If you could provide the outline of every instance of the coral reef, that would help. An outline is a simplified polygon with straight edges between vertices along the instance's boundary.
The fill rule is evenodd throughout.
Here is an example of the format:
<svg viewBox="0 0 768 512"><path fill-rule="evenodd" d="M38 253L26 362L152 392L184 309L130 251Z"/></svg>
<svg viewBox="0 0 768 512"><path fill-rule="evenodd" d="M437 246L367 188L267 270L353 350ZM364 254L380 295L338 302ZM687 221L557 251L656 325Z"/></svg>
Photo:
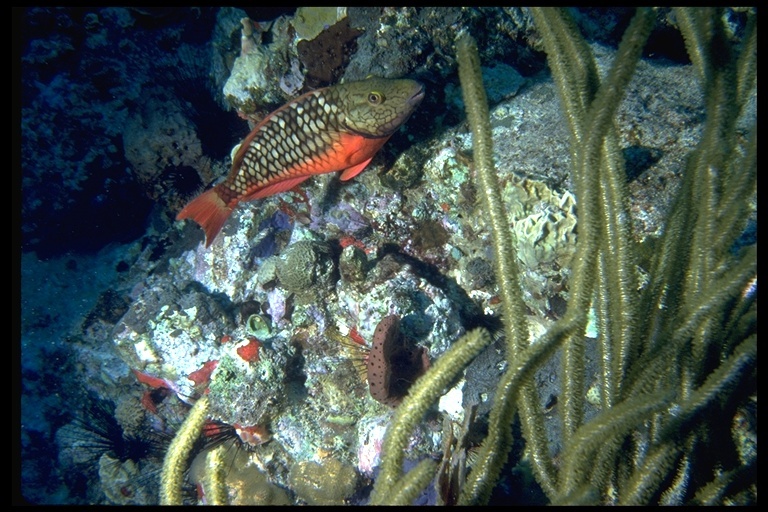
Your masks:
<svg viewBox="0 0 768 512"><path fill-rule="evenodd" d="M297 45L298 57L306 69L306 87L315 88L333 83L343 74L344 68L348 63L351 55L355 52L356 48L354 44L355 40L361 31L350 26L349 20L344 18L325 29L314 38L310 40L300 40Z"/></svg>
<svg viewBox="0 0 768 512"><path fill-rule="evenodd" d="M302 240L290 245L281 256L277 268L277 275L281 284L286 290L305 297L309 294L322 292L329 289L333 284L336 270L330 250L324 243L307 240Z"/></svg>
<svg viewBox="0 0 768 512"><path fill-rule="evenodd" d="M268 424L270 419L278 415L285 404L289 364L293 351L287 346L282 353L264 346L258 348L254 355L249 349L240 350L254 345L254 340L248 340L235 349L238 356L225 355L220 361L209 387L209 395L212 399L210 414L212 418L221 420L229 424L258 425Z"/></svg>
<svg viewBox="0 0 768 512"><path fill-rule="evenodd" d="M51 261L23 254L22 476L25 498L38 503L157 503L160 458L110 453L99 476L102 447L84 450L92 432L72 445L72 403L82 403L83 388L113 402L121 439L172 435L198 396L209 401L203 425L194 436L192 472L174 480L184 504L364 504L373 489L373 503L526 503L563 502L748 503L755 495L756 400L752 342L738 340L754 331L756 206L754 176L756 95L748 56L737 63L739 89L728 90L731 71L686 56L685 45L706 47L686 11L652 10L651 57L615 51L635 10L573 9L543 13L520 8L398 8L284 9L30 8L24 49L23 229L30 248L47 245L46 225L56 230L50 240L92 235L86 229L110 216L129 217L143 237L88 257L74 253ZM316 43L339 20L345 36L358 31L350 45L329 41L311 50L350 51L331 73L345 82L372 74L415 77L426 85L426 97L414 116L354 181L319 175L296 189L237 208L210 249L202 246L200 230L173 223L173 204L227 172L232 145L247 132L247 123L310 86L296 47ZM365 378L365 346L378 346L396 317L420 366L428 357L432 367L389 405L376 401ZM722 56L755 43L753 11L726 9L711 14ZM474 86L459 85L454 42L464 30L478 41ZM485 90L487 110L465 123L463 92ZM71 202L82 207L90 221L49 220ZM583 45L575 30L545 31L562 18L591 38ZM499 250L489 217L512 247ZM145 218L143 197L157 198L155 212ZM743 105L742 117L717 106ZM703 76L712 97L693 87ZM517 284L509 285L510 265L517 266ZM86 184L74 197L57 196ZM346 474L339 485L325 477ZM725 332L721 345L710 337Z"/></svg>
<svg viewBox="0 0 768 512"><path fill-rule="evenodd" d="M380 504L384 503L405 505L411 503L417 494L432 479L436 464L430 459L425 459L403 477L403 462L406 452L401 448L407 445L414 428L434 401L440 396L448 385L463 371L465 366L485 348L491 341L489 334L485 329L480 328L469 332L449 348L435 363L430 371L414 384L402 404L397 409L387 432L382 448L382 466L371 499L371 504Z"/></svg>
<svg viewBox="0 0 768 512"><path fill-rule="evenodd" d="M169 377L173 379L190 374L208 361L219 359L219 353L211 346L201 352L195 349L195 340L204 339L215 340L221 333L222 324L232 326L231 305L217 301L202 290L157 288L151 286L144 289L115 328L115 340L117 349L126 363L133 369L139 369L158 377ZM183 360L171 362L160 353L169 349L179 355L183 354Z"/></svg>
<svg viewBox="0 0 768 512"><path fill-rule="evenodd" d="M151 476L158 471L170 439L164 432L155 429L147 419L138 399L132 397L122 400L116 408L104 401L89 397L89 401L75 419L57 431L56 438L59 449L58 455L60 464L77 468L67 478L71 484L91 478L99 482L89 495L93 503L142 505L156 503L157 487Z"/></svg>
<svg viewBox="0 0 768 512"><path fill-rule="evenodd" d="M299 40L313 40L322 32L339 21L346 17L347 8L343 7L299 7L296 11L292 19L291 23Z"/></svg>
<svg viewBox="0 0 768 512"><path fill-rule="evenodd" d="M176 96L171 95L165 88L157 88L145 91L141 107L133 112L126 121L122 139L125 156L136 179L152 200L165 200L170 211L175 211L182 207L188 196L201 186L214 180L214 176L210 156L204 154L197 127L190 119L183 105ZM182 180L187 181L186 185L182 188ZM168 187L173 183L176 187Z"/></svg>
<svg viewBox="0 0 768 512"><path fill-rule="evenodd" d="M755 78L756 22L753 14L747 24L742 45L725 38L721 10L675 10L707 102L708 117L700 142L689 159L677 199L668 216L661 249L649 265L650 282L637 294L636 252L628 210L626 179L613 118L654 23L654 11L640 8L625 33L611 69L602 81L597 76L593 54L568 15L558 10L536 8L533 15L542 34L571 133L573 177L579 205L579 239L574 260L570 298L565 315L530 345L522 298L516 254L507 222L491 151L490 123L475 42L468 34L460 36L457 47L464 98L472 130L481 192L492 228L499 284L505 311L507 369L499 382L488 422L488 431L467 479L455 489L460 504L487 502L513 444L510 427L518 411L527 452L537 483L555 503L750 503L756 501L753 458L736 460L731 424L721 422L721 413L730 417L756 397L755 247L732 250L748 221L749 204L728 199L733 194L754 194L756 169L755 124L750 129L742 151L732 128L746 109ZM445 385L469 361L448 359L449 350L417 384L400 408L385 438L382 471L372 498L378 503L409 504L432 477L433 465L426 460L403 476L402 459L408 433ZM544 427L532 378L537 368L553 357L556 348L562 348L562 449L555 464ZM602 410L595 416L586 416L585 378L588 356L583 339L594 307L600 345L599 394ZM713 46L733 58L727 61L712 58ZM713 164L728 176L712 175ZM453 349L473 343L465 337ZM715 442L711 430L723 432Z"/></svg>
<svg viewBox="0 0 768 512"><path fill-rule="evenodd" d="M192 462L190 469L190 480L203 488L202 501L207 504L218 505L291 505L287 491L269 482L268 476L259 469L257 460L252 452L226 444L202 450ZM217 496L215 489L221 485L221 494Z"/></svg>
<svg viewBox="0 0 768 512"><path fill-rule="evenodd" d="M106 453L101 456L98 462L99 478L102 484L102 488L108 500L114 505L143 505L153 503L153 496L147 493L149 489L145 486L136 485L141 479L141 474L138 465L131 459L123 461L116 459Z"/></svg>
<svg viewBox="0 0 768 512"><path fill-rule="evenodd" d="M243 118L257 121L277 106L285 102L287 98L278 81L272 78L287 75L291 67L290 60L291 39L289 33L289 20L285 17L279 17L269 25L270 44L257 44L252 41L252 24L246 17L241 25L242 39L249 42L243 45L239 55L234 60L226 82L222 89L225 101Z"/></svg>
<svg viewBox="0 0 768 512"><path fill-rule="evenodd" d="M320 463L312 461L302 461L297 463L292 467L289 479L292 488L299 498L309 505L320 506L345 505L346 501L356 490L358 479L357 473L353 467L334 458L327 458Z"/></svg>
<svg viewBox="0 0 768 512"><path fill-rule="evenodd" d="M26 248L44 254L59 255L73 249L99 250L110 242L132 240L141 235L131 227L143 225L162 185L155 180L139 181L136 177L172 171L156 167L162 157L191 162L192 175L206 166L206 159L199 148L200 131L190 129L190 107L182 98L198 97L193 92L206 90L203 45L182 43L184 38L210 24L214 13L207 8L199 18L191 9L179 9L174 17L164 20L170 30L163 33L155 30L148 16L127 8L112 7L88 9L53 7L24 8L20 21L25 24L20 47L24 49L22 81L21 137L24 198L21 204L23 242ZM134 146L131 158L126 154L123 142L125 137L136 142L150 133L158 137L156 118L132 138L131 131L143 106L168 111L171 115L166 127L177 128L176 134L163 132L164 147L136 154ZM162 106L157 102L159 89L163 90L158 97L175 99ZM124 171L137 163L143 167L135 174ZM205 121L216 123L220 119L211 113ZM190 154L184 155L182 147L188 147Z"/></svg>
<svg viewBox="0 0 768 512"><path fill-rule="evenodd" d="M340 277L344 282L353 286L357 283L364 283L369 264L364 250L354 245L349 245L343 249L339 258L339 271Z"/></svg>

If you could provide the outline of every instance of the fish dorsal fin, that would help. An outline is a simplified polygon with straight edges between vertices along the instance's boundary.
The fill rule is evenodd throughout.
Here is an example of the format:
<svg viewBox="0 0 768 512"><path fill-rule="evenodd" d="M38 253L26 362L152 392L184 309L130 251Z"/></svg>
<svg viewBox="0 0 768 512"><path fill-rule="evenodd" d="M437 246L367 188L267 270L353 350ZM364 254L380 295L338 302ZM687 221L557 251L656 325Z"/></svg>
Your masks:
<svg viewBox="0 0 768 512"><path fill-rule="evenodd" d="M246 201L263 198L282 192L287 191L293 188L311 177L310 175L309 175L286 179L272 184L258 190L253 194L244 199Z"/></svg>
<svg viewBox="0 0 768 512"><path fill-rule="evenodd" d="M344 170L340 176L340 178L343 182L353 178L363 171L371 161L372 157L354 166L348 168Z"/></svg>

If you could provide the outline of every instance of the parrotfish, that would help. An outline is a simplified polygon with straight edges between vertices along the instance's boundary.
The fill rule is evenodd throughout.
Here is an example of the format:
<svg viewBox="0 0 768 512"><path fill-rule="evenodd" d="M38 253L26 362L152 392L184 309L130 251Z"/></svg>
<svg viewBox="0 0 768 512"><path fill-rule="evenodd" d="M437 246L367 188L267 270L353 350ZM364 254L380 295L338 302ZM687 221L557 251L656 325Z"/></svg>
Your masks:
<svg viewBox="0 0 768 512"><path fill-rule="evenodd" d="M244 140L234 155L231 169L225 180L193 199L177 214L177 220L190 218L199 224L205 232L207 248L211 244L238 203L263 198L292 189L313 175L342 171L339 179L346 181L361 173L389 138L409 117L422 100L425 94L423 85L411 79L393 79L369 78L362 81L345 83L311 91L289 102L261 120Z"/></svg>

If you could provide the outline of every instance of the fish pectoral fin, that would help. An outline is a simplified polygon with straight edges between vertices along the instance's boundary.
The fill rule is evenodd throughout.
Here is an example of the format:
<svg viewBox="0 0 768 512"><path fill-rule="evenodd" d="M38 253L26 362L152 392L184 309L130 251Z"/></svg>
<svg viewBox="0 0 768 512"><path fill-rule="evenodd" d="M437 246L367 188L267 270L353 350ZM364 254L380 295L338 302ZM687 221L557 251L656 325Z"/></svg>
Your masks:
<svg viewBox="0 0 768 512"><path fill-rule="evenodd" d="M356 176L366 168L371 161L373 157L371 157L363 162L354 166L348 168L344 170L340 176L341 181L346 181Z"/></svg>
<svg viewBox="0 0 768 512"><path fill-rule="evenodd" d="M283 180L269 185L260 189L254 193L247 196L246 201L268 197L278 193L287 191L293 188L308 179L311 175L307 175Z"/></svg>

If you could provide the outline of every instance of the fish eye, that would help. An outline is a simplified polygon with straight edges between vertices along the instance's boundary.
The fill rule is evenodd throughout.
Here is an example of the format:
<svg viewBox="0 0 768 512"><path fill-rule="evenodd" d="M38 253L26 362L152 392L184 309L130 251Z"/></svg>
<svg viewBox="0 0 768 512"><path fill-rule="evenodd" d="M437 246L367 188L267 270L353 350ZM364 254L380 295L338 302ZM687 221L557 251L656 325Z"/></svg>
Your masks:
<svg viewBox="0 0 768 512"><path fill-rule="evenodd" d="M368 102L373 105L377 105L382 103L384 99L383 95L381 93L373 91L368 94Z"/></svg>

